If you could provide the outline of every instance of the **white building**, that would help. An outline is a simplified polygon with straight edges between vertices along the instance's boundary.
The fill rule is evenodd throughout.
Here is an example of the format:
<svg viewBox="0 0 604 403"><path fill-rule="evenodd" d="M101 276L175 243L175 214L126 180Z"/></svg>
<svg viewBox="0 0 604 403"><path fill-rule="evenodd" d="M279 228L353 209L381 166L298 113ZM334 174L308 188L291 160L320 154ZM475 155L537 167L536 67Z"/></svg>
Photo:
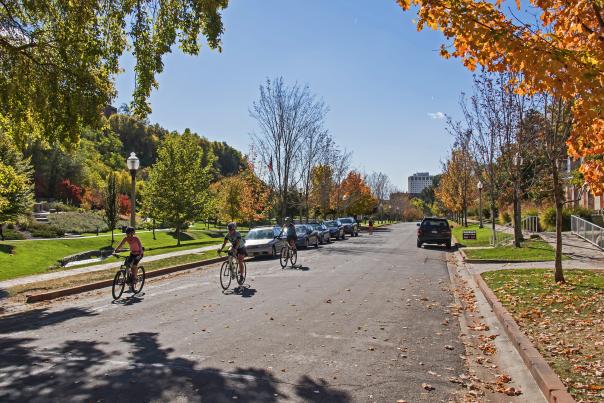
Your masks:
<svg viewBox="0 0 604 403"><path fill-rule="evenodd" d="M416 173L408 177L408 192L411 194L420 194L423 189L432 185L433 177L427 172L419 172L421 173Z"/></svg>

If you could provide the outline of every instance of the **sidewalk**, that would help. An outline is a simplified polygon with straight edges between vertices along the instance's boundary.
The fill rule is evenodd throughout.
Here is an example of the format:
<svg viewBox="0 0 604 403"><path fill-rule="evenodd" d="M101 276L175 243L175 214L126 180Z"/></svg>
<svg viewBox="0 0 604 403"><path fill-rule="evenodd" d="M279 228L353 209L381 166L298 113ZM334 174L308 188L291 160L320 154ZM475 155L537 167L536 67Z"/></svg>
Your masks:
<svg viewBox="0 0 604 403"><path fill-rule="evenodd" d="M584 262L590 262L599 263L600 267L604 268L604 252L596 246L569 232L562 232L562 253L574 260L578 260ZM543 232L538 234L555 249L556 243L556 236L555 232Z"/></svg>
<svg viewBox="0 0 604 403"><path fill-rule="evenodd" d="M111 262L113 263L108 263L78 268L63 270L47 273L17 278L0 282L0 289L6 289L11 287L29 284L37 282L45 281L77 275L85 273L95 272L118 267L123 263L121 262ZM207 251L216 250L219 244L197 248L178 251L157 255L146 257L144 258L143 262L150 262L172 257L193 254L202 254Z"/></svg>

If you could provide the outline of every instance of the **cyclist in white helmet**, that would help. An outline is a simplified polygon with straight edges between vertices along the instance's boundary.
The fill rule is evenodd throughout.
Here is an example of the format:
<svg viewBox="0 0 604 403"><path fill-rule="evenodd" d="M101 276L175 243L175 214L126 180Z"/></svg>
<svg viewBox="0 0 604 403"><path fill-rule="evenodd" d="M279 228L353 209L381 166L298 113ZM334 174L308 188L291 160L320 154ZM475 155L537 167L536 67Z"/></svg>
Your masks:
<svg viewBox="0 0 604 403"><path fill-rule="evenodd" d="M238 260L239 271L240 281L242 281L244 264L243 262L245 257L247 256L247 253L245 245L245 241L242 237L240 233L236 229L236 224L234 222L227 224L228 233L225 237L222 245L218 252L222 252L227 242L231 242L231 247L229 252L235 254Z"/></svg>

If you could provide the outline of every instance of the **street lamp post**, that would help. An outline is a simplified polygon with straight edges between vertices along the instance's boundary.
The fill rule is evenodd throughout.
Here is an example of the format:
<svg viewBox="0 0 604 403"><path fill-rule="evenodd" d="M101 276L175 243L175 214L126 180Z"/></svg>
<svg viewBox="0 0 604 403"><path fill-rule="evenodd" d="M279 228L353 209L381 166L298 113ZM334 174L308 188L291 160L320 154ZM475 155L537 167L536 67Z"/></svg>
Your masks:
<svg viewBox="0 0 604 403"><path fill-rule="evenodd" d="M133 151L127 159L127 166L131 174L131 214L130 223L131 227L135 228L136 224L135 204L136 194L136 173L140 165L140 161Z"/></svg>
<svg viewBox="0 0 604 403"><path fill-rule="evenodd" d="M483 222L482 213L483 215L482 208L482 195L483 183L480 181L479 180L477 186L479 193L479 228L483 228Z"/></svg>
<svg viewBox="0 0 604 403"><path fill-rule="evenodd" d="M523 163L523 158L518 151L514 156L512 161L514 166L513 185L513 189L514 225L514 243L516 247L520 247L522 245L520 243L522 239L521 218L520 191L520 168Z"/></svg>

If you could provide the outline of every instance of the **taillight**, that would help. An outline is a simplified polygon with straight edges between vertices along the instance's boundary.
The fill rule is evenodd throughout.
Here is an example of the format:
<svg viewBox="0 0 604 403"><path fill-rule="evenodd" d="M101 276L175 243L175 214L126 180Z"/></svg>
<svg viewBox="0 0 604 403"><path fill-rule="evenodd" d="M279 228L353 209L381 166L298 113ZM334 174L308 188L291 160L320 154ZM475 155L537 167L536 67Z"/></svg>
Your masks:
<svg viewBox="0 0 604 403"><path fill-rule="evenodd" d="M418 228L417 231L417 235L420 236L422 235L422 230Z"/></svg>

